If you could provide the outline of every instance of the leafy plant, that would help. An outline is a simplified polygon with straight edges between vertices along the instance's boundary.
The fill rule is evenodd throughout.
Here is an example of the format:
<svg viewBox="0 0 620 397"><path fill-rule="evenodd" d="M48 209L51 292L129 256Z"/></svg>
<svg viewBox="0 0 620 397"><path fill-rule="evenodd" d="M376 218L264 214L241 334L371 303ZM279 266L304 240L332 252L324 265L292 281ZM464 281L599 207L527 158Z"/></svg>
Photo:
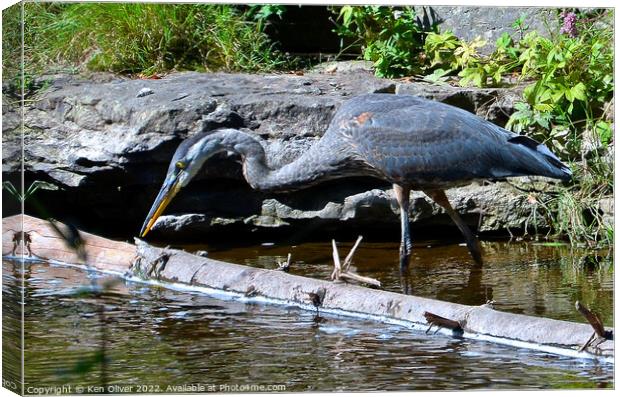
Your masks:
<svg viewBox="0 0 620 397"><path fill-rule="evenodd" d="M413 7L357 6L345 6L332 10L338 13L338 22L336 32L342 37L353 39L355 44L360 46L364 59L372 61L374 65L376 75L382 77L395 77L418 73L421 69L421 62L420 58L423 54L423 47L426 34L418 22Z"/></svg>
<svg viewBox="0 0 620 397"><path fill-rule="evenodd" d="M459 39L449 31L441 33L429 33L426 39L424 47L425 53L431 56L432 60L425 69L426 73L433 72L428 75L438 74L437 70L441 70L446 74L459 75L459 84L463 86L474 85L479 87L501 84L505 75L513 71L518 65L518 49L513 46L513 39L509 34L505 33L497 40L494 52L487 56L480 54L479 49L485 46L487 42L479 37L469 42Z"/></svg>
<svg viewBox="0 0 620 397"><path fill-rule="evenodd" d="M438 65L450 69L457 69L459 65L454 51L461 46L462 42L450 31L446 31L442 33L430 32L426 37L423 49L427 57L427 63L430 59L430 68L433 68Z"/></svg>

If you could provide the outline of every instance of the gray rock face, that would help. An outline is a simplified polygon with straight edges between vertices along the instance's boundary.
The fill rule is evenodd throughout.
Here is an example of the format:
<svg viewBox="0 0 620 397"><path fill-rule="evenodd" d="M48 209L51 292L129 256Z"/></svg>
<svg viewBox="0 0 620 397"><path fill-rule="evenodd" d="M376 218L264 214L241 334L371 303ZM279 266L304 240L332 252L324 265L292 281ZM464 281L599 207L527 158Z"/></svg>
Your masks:
<svg viewBox="0 0 620 397"><path fill-rule="evenodd" d="M451 30L457 37L469 41L479 37L486 40L486 44L480 51L487 54L492 52L496 41L504 32L512 34L516 31L512 26L517 19L524 15L524 25L529 27L530 31L534 30L546 36L548 29L547 24L552 28L554 27L553 8L525 7L481 7L463 6L425 6L416 8L420 21L426 24L438 22L441 31Z"/></svg>
<svg viewBox="0 0 620 397"><path fill-rule="evenodd" d="M64 77L56 78L46 92L24 111L26 186L33 180L42 180L57 186L56 190L38 191L36 197L47 213L60 219L75 218L80 226L91 229L125 230L132 235L137 232L163 180L170 159L180 141L198 132L223 127L241 128L262 139L271 167L278 167L292 161L321 137L334 113L343 101L356 95L371 92L410 93L451 103L498 122L506 119L518 94L508 89L476 90L388 80L375 78L370 71L354 68L347 72L336 73L328 71L303 75L258 75L178 73L159 80L108 79L100 83ZM398 208L391 190L385 184L366 180L331 183L286 195L271 196L251 190L243 178L238 156L221 156L208 161L202 174L175 199L164 217L154 227L160 237L196 238L206 233L288 230L310 225L334 229L348 227L398 231ZM502 183L485 186L474 185L452 190L448 194L457 210L482 231L503 231L508 227L520 228L530 212L520 193ZM17 109L4 108L3 157L3 176L7 179L19 178L20 128ZM412 226L451 225L448 217L420 192L412 195Z"/></svg>

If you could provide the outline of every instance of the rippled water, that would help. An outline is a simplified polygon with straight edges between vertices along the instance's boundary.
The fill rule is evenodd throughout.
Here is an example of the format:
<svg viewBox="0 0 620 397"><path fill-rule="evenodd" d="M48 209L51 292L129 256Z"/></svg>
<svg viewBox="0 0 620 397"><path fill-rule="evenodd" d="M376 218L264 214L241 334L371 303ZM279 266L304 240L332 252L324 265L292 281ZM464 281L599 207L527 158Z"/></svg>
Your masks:
<svg viewBox="0 0 620 397"><path fill-rule="evenodd" d="M245 391L260 387L285 387L286 391L333 391L585 388L613 387L613 365L560 357L534 351L439 335L428 335L401 327L373 322L334 317L315 318L315 314L294 308L220 300L201 294L178 291L126 281L73 268L32 263L25 268L25 387L58 386L84 387L83 392L102 392L87 386L113 385L132 388L111 391L151 392L198 391ZM488 259L483 269L472 269L464 246L436 246L431 242L417 248L409 281L415 294L463 303L478 304L492 298L502 310L580 321L572 306L577 298L601 312L608 326L612 322L613 268L610 261L596 261L566 248L535 246L528 244L484 244ZM261 246L230 250L224 247L208 247L209 256L273 268L276 260L284 260L288 251L293 253L293 272L323 278L328 275L332 248L325 244L307 244L295 247ZM3 261L3 324L4 372L18 374L19 321L20 264ZM362 243L355 266L360 274L379 278L391 290L401 290L394 245ZM93 282L107 286L98 297L83 290Z"/></svg>

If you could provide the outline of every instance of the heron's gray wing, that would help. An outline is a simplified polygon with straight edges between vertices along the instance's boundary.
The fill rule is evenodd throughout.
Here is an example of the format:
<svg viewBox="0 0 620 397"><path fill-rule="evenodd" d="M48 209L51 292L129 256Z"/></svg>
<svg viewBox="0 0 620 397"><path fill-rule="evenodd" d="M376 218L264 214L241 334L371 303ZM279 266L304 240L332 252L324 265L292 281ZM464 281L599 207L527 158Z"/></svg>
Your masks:
<svg viewBox="0 0 620 397"><path fill-rule="evenodd" d="M339 132L359 156L372 167L381 172L389 181L422 186L439 182L446 183L483 178L499 177L502 172L501 165L504 154L503 147L512 134L463 110L429 101L412 101L397 109L392 106L377 107L340 121Z"/></svg>

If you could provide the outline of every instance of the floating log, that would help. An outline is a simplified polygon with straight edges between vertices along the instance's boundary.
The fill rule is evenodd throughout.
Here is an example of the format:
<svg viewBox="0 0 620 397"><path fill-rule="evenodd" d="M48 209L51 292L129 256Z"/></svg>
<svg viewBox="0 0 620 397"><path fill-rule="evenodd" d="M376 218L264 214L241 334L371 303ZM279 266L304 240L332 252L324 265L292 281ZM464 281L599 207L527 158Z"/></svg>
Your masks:
<svg viewBox="0 0 620 397"><path fill-rule="evenodd" d="M440 332L453 335L450 325L458 324L462 329L460 336L577 357L584 357L613 361L614 355L613 341L605 340L594 348L587 346L583 351L579 351L593 333L591 325L502 312L493 309L488 305L470 306L373 289L360 286L315 279L289 274L282 271L256 268L213 260L178 250L154 247L136 238L136 245L108 240L88 233L80 232L90 266L102 271L115 273L131 279L162 284L169 287L200 291L217 295L225 294L240 299L255 300L276 304L294 305L304 309L315 311L320 307L321 313L357 317L397 324L424 331L428 328L427 317L444 327ZM27 216L14 216L3 219L3 255L11 256L15 247L17 256L21 254L21 244L15 237L15 231L24 230L28 233L30 251L34 260L50 260L79 265L80 257L68 248L65 242L48 222ZM449 323L441 323L440 318L449 319Z"/></svg>
<svg viewBox="0 0 620 397"><path fill-rule="evenodd" d="M48 221L26 215L17 215L2 219L2 251L3 257L14 252L21 255L22 235L24 242L26 259L46 259L73 264L82 264L81 253L73 249L62 234L62 229L69 230L68 226L56 222L54 226ZM82 242L82 246L89 262L93 267L103 270L122 273L126 271L137 254L136 246L127 243L114 241L88 233L79 231Z"/></svg>

